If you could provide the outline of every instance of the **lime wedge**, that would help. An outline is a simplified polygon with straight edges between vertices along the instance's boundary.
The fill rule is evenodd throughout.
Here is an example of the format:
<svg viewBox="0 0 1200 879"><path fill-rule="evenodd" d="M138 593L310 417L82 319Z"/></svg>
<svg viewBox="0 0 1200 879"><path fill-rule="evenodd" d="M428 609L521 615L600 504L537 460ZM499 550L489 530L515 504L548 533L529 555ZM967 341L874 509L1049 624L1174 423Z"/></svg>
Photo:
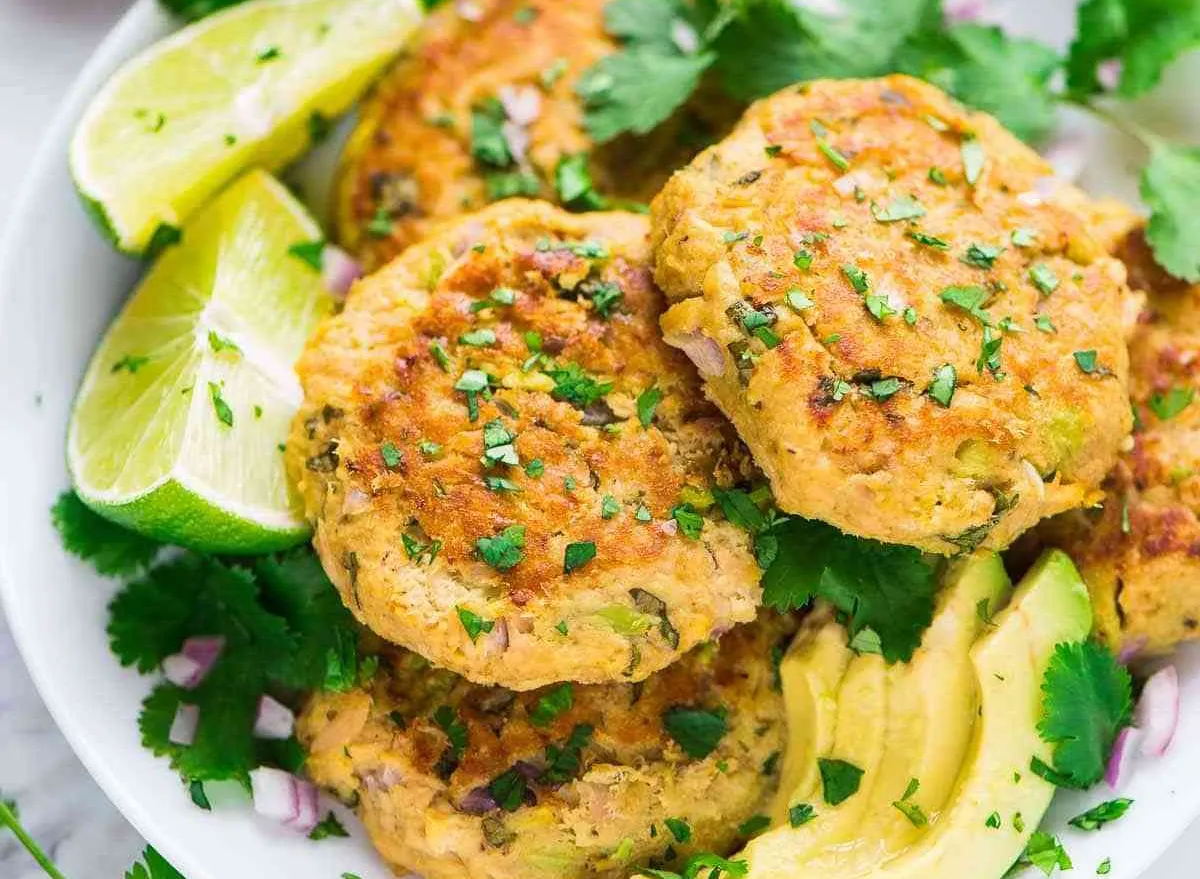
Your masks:
<svg viewBox="0 0 1200 879"><path fill-rule="evenodd" d="M74 134L70 150L71 173L86 206L118 248L130 253L152 252L175 240L177 227L214 194L249 167L277 170L322 137L330 119L346 111L401 48L421 17L413 0L256 0L210 16L158 43L120 68L88 107Z"/></svg>
<svg viewBox="0 0 1200 879"><path fill-rule="evenodd" d="M101 515L153 538L210 552L257 553L296 544L309 533L284 469L283 445L302 394L293 366L316 323L333 308L319 271L321 230L289 192L266 172L254 171L241 178L204 208L185 226L181 243L162 254L113 323L90 364L77 397L68 432L68 464L79 496Z"/></svg>

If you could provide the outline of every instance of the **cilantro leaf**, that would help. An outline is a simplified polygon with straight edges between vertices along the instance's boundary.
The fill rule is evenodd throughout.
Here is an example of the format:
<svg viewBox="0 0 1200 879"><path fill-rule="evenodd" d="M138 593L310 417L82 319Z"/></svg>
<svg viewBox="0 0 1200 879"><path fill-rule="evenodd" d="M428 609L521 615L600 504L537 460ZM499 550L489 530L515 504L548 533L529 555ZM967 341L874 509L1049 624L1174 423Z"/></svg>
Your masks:
<svg viewBox="0 0 1200 879"><path fill-rule="evenodd" d="M569 681L550 688L540 695L529 713L530 722L536 727L546 727L557 717L573 707L573 686Z"/></svg>
<svg viewBox="0 0 1200 879"><path fill-rule="evenodd" d="M1042 739L1054 746L1054 769L1070 787L1085 788L1102 778L1117 733L1129 720L1132 705L1130 676L1108 649L1097 643L1089 641L1057 645L1045 672L1042 684L1042 716L1037 727Z"/></svg>
<svg viewBox="0 0 1200 879"><path fill-rule="evenodd" d="M260 585L262 605L283 618L294 635L295 646L289 662L273 670L272 678L284 687L303 689L319 687L325 682L330 652L340 652L348 644L351 655L355 655L358 642L358 630L352 615L342 602L315 554L307 549L297 549L284 554L257 559L253 569Z"/></svg>
<svg viewBox="0 0 1200 879"><path fill-rule="evenodd" d="M1156 84L1167 65L1184 52L1200 43L1200 7L1190 0L1088 0L1078 7L1076 36L1070 47L1067 63L1067 86L1074 96L1085 97L1103 90L1097 69L1106 61L1120 62L1120 77L1115 90L1121 97L1132 98L1143 94Z"/></svg>
<svg viewBox="0 0 1200 879"><path fill-rule="evenodd" d="M308 835L309 839L316 841L328 838L342 838L349 837L348 833L335 814L331 810L316 826Z"/></svg>
<svg viewBox="0 0 1200 879"><path fill-rule="evenodd" d="M551 393L555 399L570 403L580 409L585 409L611 391L614 385L611 381L600 382L586 372L579 364L571 362L559 367L543 370L556 383Z"/></svg>
<svg viewBox="0 0 1200 879"><path fill-rule="evenodd" d="M1172 275L1193 283L1200 282L1200 214L1196 207L1200 202L1200 147L1171 145L1155 140L1151 145L1151 157L1141 176L1140 194L1152 212L1144 234L1153 249L1157 262Z"/></svg>
<svg viewBox="0 0 1200 879"><path fill-rule="evenodd" d="M125 874L125 879L185 879L185 877L161 856L153 847L147 846L143 852L141 862L135 863Z"/></svg>
<svg viewBox="0 0 1200 879"><path fill-rule="evenodd" d="M846 535L823 523L793 517L781 519L766 533L777 541L777 551L763 575L763 603L780 611L803 607L816 596L829 601L847 616L852 637L868 627L880 637L882 653L889 662L907 661L920 642L921 636L932 620L935 585L932 568L918 550Z"/></svg>
<svg viewBox="0 0 1200 879"><path fill-rule="evenodd" d="M667 53L655 48L631 48L603 57L580 78L577 89L585 104L585 125L592 138L599 143L607 142L624 133L646 134L668 118L679 107L686 103L715 57L710 53L687 56Z"/></svg>
<svg viewBox="0 0 1200 879"><path fill-rule="evenodd" d="M1034 832L1025 850L1016 863L1021 866L1035 866L1047 876L1051 875L1056 868L1065 871L1072 869L1072 862L1058 839L1050 834L1040 830Z"/></svg>
<svg viewBox="0 0 1200 879"><path fill-rule="evenodd" d="M102 517L88 508L73 490L60 495L51 510L53 524L58 531L64 547L70 553L92 564L99 573L106 576L129 576L147 568L161 548L161 544L122 527Z"/></svg>
<svg viewBox="0 0 1200 879"><path fill-rule="evenodd" d="M728 730L725 710L709 710L675 705L663 714L663 723L665 730L687 755L695 759L703 759L714 751Z"/></svg>
<svg viewBox="0 0 1200 879"><path fill-rule="evenodd" d="M1019 137L1027 141L1036 140L1049 133L1055 123L1056 98L1051 89L1051 80L1060 66L1060 59L1054 50L1034 40L1013 38L997 27L968 24L946 27L938 24L913 34L898 51L890 66L896 71L924 78L947 91L966 104L994 115Z"/></svg>

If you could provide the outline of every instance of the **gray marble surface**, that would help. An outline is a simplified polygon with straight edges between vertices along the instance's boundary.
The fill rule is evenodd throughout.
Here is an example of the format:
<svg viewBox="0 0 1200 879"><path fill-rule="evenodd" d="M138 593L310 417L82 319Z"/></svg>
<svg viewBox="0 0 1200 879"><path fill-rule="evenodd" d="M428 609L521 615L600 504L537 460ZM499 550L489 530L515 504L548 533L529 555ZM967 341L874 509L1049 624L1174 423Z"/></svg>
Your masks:
<svg viewBox="0 0 1200 879"><path fill-rule="evenodd" d="M68 879L120 879L144 844L91 780L54 725L36 693L0 615L0 793L17 801L25 825L41 841ZM93 48L119 16L130 0L0 0L0 195L0 231L7 222L4 206L10 204L42 131L57 108L59 99ZM1198 825L1158 863L1146 879L1181 879L1198 875L1196 865L1200 860L1200 829ZM7 834L0 834L0 879L35 879L44 875Z"/></svg>

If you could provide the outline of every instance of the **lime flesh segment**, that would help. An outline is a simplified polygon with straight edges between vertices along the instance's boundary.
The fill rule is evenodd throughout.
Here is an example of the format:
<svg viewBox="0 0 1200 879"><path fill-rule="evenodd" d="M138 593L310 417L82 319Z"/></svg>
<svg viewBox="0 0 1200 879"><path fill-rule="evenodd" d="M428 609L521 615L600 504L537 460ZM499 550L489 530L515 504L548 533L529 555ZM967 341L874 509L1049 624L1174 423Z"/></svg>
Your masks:
<svg viewBox="0 0 1200 879"><path fill-rule="evenodd" d="M334 307L317 269L288 252L291 245L321 239L320 228L279 182L258 170L240 179L194 217L184 230L182 243L168 250L151 269L108 332L87 371L75 405L68 436L68 463L80 497L105 517L160 540L212 552L261 552L298 543L309 533L286 475L281 447L302 394L292 366L317 321Z"/></svg>
<svg viewBox="0 0 1200 879"><path fill-rule="evenodd" d="M163 40L123 66L94 99L73 135L70 151L71 172L88 211L121 250L144 253L160 227L178 227L216 192L249 167L277 169L307 150L325 120L344 113L402 47L421 18L414 0L255 0L204 19Z"/></svg>

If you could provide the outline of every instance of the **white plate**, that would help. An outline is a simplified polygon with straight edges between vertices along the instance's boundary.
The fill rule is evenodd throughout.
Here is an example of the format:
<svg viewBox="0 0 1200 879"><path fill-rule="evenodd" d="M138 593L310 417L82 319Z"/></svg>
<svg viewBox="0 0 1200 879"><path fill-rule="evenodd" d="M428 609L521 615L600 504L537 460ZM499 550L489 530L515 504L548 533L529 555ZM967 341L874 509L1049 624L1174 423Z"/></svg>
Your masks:
<svg viewBox="0 0 1200 879"><path fill-rule="evenodd" d="M63 460L63 440L69 408L77 383L105 326L135 282L139 266L113 253L81 211L65 166L71 129L89 98L117 64L168 31L172 24L151 0L140 0L108 37L79 78L46 139L14 213L10 236L0 249L0 479L0 585L11 627L42 696L83 763L136 828L190 879L333 879L348 871L369 879L389 876L355 827L355 839L314 843L275 830L246 813L208 814L192 806L173 771L140 747L135 718L150 681L119 667L109 653L105 636L106 606L115 586L62 552L47 511L68 481ZM1175 747L1165 759L1140 766L1126 793L1138 802L1125 819L1097 834L1086 835L1053 826L1062 835L1080 876L1091 875L1102 858L1112 857L1114 879L1131 879L1143 872L1200 811L1200 650L1189 650L1178 659L1184 687L1184 717ZM1200 139L1200 111L1187 83L1200 81L1200 64L1175 70L1167 87L1141 108L1144 121ZM1083 180L1099 191L1131 193L1129 144L1115 144L1086 129L1094 150ZM1014 5L1026 24L1062 29L1069 25L1069 4L1029 0ZM1057 805L1058 817L1078 810L1081 800ZM1107 797L1100 789L1088 797L1092 803Z"/></svg>

